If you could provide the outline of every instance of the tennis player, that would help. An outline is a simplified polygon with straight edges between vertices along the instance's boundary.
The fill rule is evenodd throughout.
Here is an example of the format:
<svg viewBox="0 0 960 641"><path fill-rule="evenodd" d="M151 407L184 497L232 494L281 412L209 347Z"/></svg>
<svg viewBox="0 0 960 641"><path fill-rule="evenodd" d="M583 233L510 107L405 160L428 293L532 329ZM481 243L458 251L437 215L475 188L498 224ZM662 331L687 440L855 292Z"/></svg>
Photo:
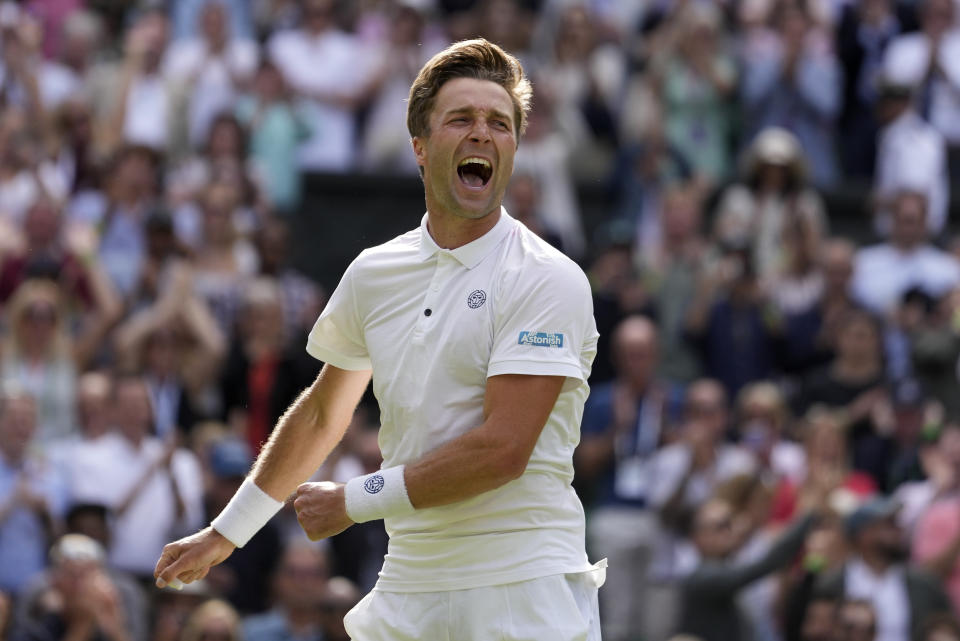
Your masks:
<svg viewBox="0 0 960 641"><path fill-rule="evenodd" d="M501 205L529 108L531 88L517 59L483 39L457 43L429 60L410 90L407 123L425 189L427 211L419 227L382 245L363 251L350 265L308 338L307 352L326 363L316 380L283 415L244 484L210 528L166 546L156 566L157 585L197 580L251 538L294 491L298 520L311 540L331 536L358 522L384 518L391 542L376 586L345 618L346 629L355 641L535 639L599 641L597 591L604 579L604 564L590 565L584 550L584 512L572 486L572 463L597 337L588 282L578 266L511 218ZM371 377L381 411L382 470L345 483L304 483L340 440Z"/></svg>

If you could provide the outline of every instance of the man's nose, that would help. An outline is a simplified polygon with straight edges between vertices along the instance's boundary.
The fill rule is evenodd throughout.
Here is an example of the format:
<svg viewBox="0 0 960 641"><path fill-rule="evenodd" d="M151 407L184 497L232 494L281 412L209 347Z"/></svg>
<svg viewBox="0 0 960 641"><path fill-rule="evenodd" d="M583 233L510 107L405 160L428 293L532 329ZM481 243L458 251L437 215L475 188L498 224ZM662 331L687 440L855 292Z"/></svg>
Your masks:
<svg viewBox="0 0 960 641"><path fill-rule="evenodd" d="M474 122L470 135L471 140L475 142L485 142L490 140L490 130L488 122L483 118L476 118Z"/></svg>

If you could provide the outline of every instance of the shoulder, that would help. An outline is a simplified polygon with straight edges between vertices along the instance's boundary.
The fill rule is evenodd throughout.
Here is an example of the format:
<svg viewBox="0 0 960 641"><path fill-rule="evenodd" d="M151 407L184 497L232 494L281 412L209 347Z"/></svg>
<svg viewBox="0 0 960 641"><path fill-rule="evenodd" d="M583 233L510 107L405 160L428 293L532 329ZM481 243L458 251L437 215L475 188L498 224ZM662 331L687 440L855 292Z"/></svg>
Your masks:
<svg viewBox="0 0 960 641"><path fill-rule="evenodd" d="M566 295L590 295L590 284L585 274L579 265L567 256L532 232L521 223L517 222L509 232L504 260L503 277L516 285L516 289L527 291L540 287L557 288L562 287L567 289Z"/></svg>

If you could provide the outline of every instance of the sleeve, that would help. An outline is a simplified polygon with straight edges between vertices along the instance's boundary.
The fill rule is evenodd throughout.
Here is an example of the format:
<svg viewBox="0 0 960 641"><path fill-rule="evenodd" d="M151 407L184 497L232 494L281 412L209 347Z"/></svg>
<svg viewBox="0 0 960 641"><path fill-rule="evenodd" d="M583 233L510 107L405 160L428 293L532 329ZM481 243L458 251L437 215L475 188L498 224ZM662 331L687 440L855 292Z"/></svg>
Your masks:
<svg viewBox="0 0 960 641"><path fill-rule="evenodd" d="M583 272L572 262L554 262L525 268L522 273L510 272L501 284L501 292L505 294L495 320L494 341L487 372L488 377L506 374L567 376L563 391L574 389L588 378L598 336L595 325L589 285ZM529 274L534 269L543 273Z"/></svg>
<svg viewBox="0 0 960 641"><path fill-rule="evenodd" d="M307 352L315 358L339 368L349 370L363 370L372 368L371 362L364 339L362 318L359 312L356 291L356 282L357 260L355 260L345 272L339 284L315 323L308 337Z"/></svg>

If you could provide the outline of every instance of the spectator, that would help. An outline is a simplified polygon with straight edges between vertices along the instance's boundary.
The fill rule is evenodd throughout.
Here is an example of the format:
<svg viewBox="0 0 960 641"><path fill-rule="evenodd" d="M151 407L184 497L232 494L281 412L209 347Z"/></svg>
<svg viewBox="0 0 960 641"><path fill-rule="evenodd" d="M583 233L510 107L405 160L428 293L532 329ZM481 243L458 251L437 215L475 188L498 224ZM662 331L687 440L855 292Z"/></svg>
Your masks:
<svg viewBox="0 0 960 641"><path fill-rule="evenodd" d="M847 519L847 531L853 553L843 567L822 576L817 589L819 594L836 598L864 600L872 605L876 616L876 641L900 641L919 640L925 623L931 617L951 610L950 602L936 578L917 567L902 563L906 555L901 532L896 523L897 505L889 499L880 497L862 504Z"/></svg>
<svg viewBox="0 0 960 641"><path fill-rule="evenodd" d="M702 373L699 355L686 334L686 315L696 294L697 280L703 269L707 256L707 246L701 232L701 203L691 186L678 186L666 191L660 211L662 238L655 250L641 253L644 279L650 291L661 337L661 355L657 374L667 382L682 385L693 381Z"/></svg>
<svg viewBox="0 0 960 641"><path fill-rule="evenodd" d="M788 266L785 241L789 232L796 226L801 226L808 236L806 241L818 245L826 231L826 220L823 204L816 192L807 185L806 164L815 162L815 158L805 157L797 138L785 129L771 128L760 132L744 155L742 183L734 184L723 192L717 207L714 234L721 243L730 246L750 244L752 251L751 259L760 277L765 283L773 280Z"/></svg>
<svg viewBox="0 0 960 641"><path fill-rule="evenodd" d="M808 604L801 628L793 633L800 635L791 637L791 630L787 629L787 640L792 641L837 641L836 636L837 603L830 599L818 599ZM870 641L874 641L871 636Z"/></svg>
<svg viewBox="0 0 960 641"><path fill-rule="evenodd" d="M930 504L920 516L913 531L911 540L913 561L922 565L942 580L953 604L953 611L957 612L960 607L960 501L954 492L941 496ZM950 431L951 449L956 450L955 443L957 429L955 425ZM951 455L957 455L954 450Z"/></svg>
<svg viewBox="0 0 960 641"><path fill-rule="evenodd" d="M685 401L684 422L679 440L659 450L652 462L651 478L657 479L657 483L652 486L647 500L659 511L666 524L676 529L690 518L697 507L711 496L713 484L741 474L753 474L756 470L756 463L751 454L739 447L725 442L729 416L727 396L721 383L710 379L699 379L687 388Z"/></svg>
<svg viewBox="0 0 960 641"><path fill-rule="evenodd" d="M914 96L916 88L909 78L901 78L902 70L888 67L881 78L877 115L883 128L879 132L874 193L877 206L875 213L875 228L884 235L890 234L892 210L897 194L904 189L924 194L928 208L926 222L930 236L935 237L943 232L947 223L947 209L950 193L948 177L947 152L945 138L916 111Z"/></svg>
<svg viewBox="0 0 960 641"><path fill-rule="evenodd" d="M279 68L272 61L264 60L256 71L250 92L238 100L236 109L237 117L250 131L249 155L252 168L261 183L268 203L278 212L285 215L293 215L302 200L302 182L300 169L296 161L296 149L309 140L312 132L307 106L291 92Z"/></svg>
<svg viewBox="0 0 960 641"><path fill-rule="evenodd" d="M237 426L255 454L260 450L286 406L288 399L293 398L307 385L315 374L315 365L308 370L287 347L283 322L281 293L275 281L263 278L249 283L244 294L242 319L237 337L231 346L221 380L221 391L230 424Z"/></svg>
<svg viewBox="0 0 960 641"><path fill-rule="evenodd" d="M920 6L920 31L899 36L890 45L885 54L884 68L897 69L898 75L918 89L918 112L941 133L951 147L960 144L960 127L957 123L957 118L960 113L960 101L956 94L960 86L960 32L956 28L956 6L951 0L925 0Z"/></svg>
<svg viewBox="0 0 960 641"><path fill-rule="evenodd" d="M863 179L873 176L878 126L875 110L878 101L884 98L883 89L879 84L885 51L893 38L902 33L903 27L897 13L895 3L888 0L871 0L853 5L844 5L835 35L835 46L843 67L844 100L842 113L838 119L841 161L848 176Z"/></svg>
<svg viewBox="0 0 960 641"><path fill-rule="evenodd" d="M260 275L274 279L280 289L282 297L283 323L287 339L294 344L311 329L324 303L324 294L316 283L292 265L291 256L293 249L290 224L281 218L271 217L264 221L255 238Z"/></svg>
<svg viewBox="0 0 960 641"><path fill-rule="evenodd" d="M361 594L357 586L351 581L343 577L332 577L327 583L325 594L321 602L321 613L320 617L322 634L324 641L351 641L343 626L344 615L360 601Z"/></svg>
<svg viewBox="0 0 960 641"><path fill-rule="evenodd" d="M186 93L188 142L193 147L207 139L210 126L217 115L229 109L239 92L252 77L257 65L259 52L255 41L239 37L230 31L228 8L219 1L205 3L198 16L199 32L197 37L174 41L168 49L163 62L163 74L171 81L182 84Z"/></svg>
<svg viewBox="0 0 960 641"><path fill-rule="evenodd" d="M171 274L171 282L156 303L132 316L114 332L117 360L131 370L141 372L150 394L154 433L163 440L174 437L176 432L189 432L196 421L212 412L204 407L204 396L209 395L226 352L226 339L205 303L191 291L188 273L181 264L179 271Z"/></svg>
<svg viewBox="0 0 960 641"><path fill-rule="evenodd" d="M682 632L695 634L707 641L729 641L750 639L749 628L745 625L736 602L739 591L754 581L780 568L785 567L802 548L805 537L813 522L813 517L809 515L799 519L771 547L767 553L754 562L744 565L730 565L725 562L735 551L738 543L733 523L734 513L730 505L720 500L714 499L708 501L698 509L693 525L693 540L702 559L691 575L682 581L683 607L679 625Z"/></svg>
<svg viewBox="0 0 960 641"><path fill-rule="evenodd" d="M355 138L354 111L370 80L369 64L354 37L338 29L336 25L336 2L332 0L305 0L302 4L302 20L300 28L277 33L266 43L270 59L281 71L288 85L299 94L309 100L312 137L300 147L298 156L301 169L305 170L343 172L353 168ZM315 64L320 59L324 64Z"/></svg>
<svg viewBox="0 0 960 641"><path fill-rule="evenodd" d="M764 40L765 47L746 46L742 54L743 81L741 93L747 123L746 138L749 142L763 129L769 127L784 127L796 136L809 164L813 183L820 187L831 187L838 178L832 126L839 114L842 104L841 86L842 70L831 46L830 39L816 26L810 4L801 0L792 0L774 4L770 25L777 37Z"/></svg>
<svg viewBox="0 0 960 641"><path fill-rule="evenodd" d="M25 641L57 641L63 639L90 641L102 639L108 641L131 641L133 629L120 594L106 569L104 551L98 543L81 534L68 534L61 538L51 550L51 572L34 592L31 599L21 606L13 639Z"/></svg>
<svg viewBox="0 0 960 641"><path fill-rule="evenodd" d="M790 421L789 411L782 393L774 384L767 382L748 384L737 397L737 422L734 432L738 435L741 446L753 453L766 480L773 483L785 480L796 483L801 481L806 472L806 454L801 446L787 439L786 432Z"/></svg>
<svg viewBox="0 0 960 641"><path fill-rule="evenodd" d="M208 639L217 639L223 641L242 641L243 633L241 620L237 612L226 602L219 599L211 599L201 605L191 614L186 623L179 638L180 641L204 641Z"/></svg>
<svg viewBox="0 0 960 641"><path fill-rule="evenodd" d="M185 585L182 590L167 590L157 591L153 596L152 633L149 641L179 641L186 624L192 614L202 605L214 596L207 581L202 579Z"/></svg>
<svg viewBox="0 0 960 641"><path fill-rule="evenodd" d="M56 527L55 518L61 514L65 496L56 472L30 451L37 433L37 408L34 399L19 391L4 389L0 398L0 541L0 590L16 596L33 576L46 567L46 553Z"/></svg>
<svg viewBox="0 0 960 641"><path fill-rule="evenodd" d="M108 145L111 149L123 144L141 145L158 152L166 151L171 141L171 121L174 116L174 107L170 88L162 72L162 63L168 35L168 24L165 14L159 10L151 10L144 13L125 35L124 54L117 89L112 97L113 103L110 113L110 122L119 124L108 129Z"/></svg>
<svg viewBox="0 0 960 641"><path fill-rule="evenodd" d="M960 283L960 263L952 256L929 243L926 221L928 210L925 194L901 190L894 200L891 235L888 242L861 249L856 256L852 288L854 298L874 313L883 314L889 313L907 290L915 286L936 299Z"/></svg>
<svg viewBox="0 0 960 641"><path fill-rule="evenodd" d="M297 542L292 542L286 547L273 579L275 601L273 609L267 613L249 618L243 623L246 638L267 641L328 641L320 627L321 618L320 612L325 599L329 572L329 564L323 551L314 544L304 540Z"/></svg>
<svg viewBox="0 0 960 641"><path fill-rule="evenodd" d="M616 641L656 635L664 626L661 618L647 603L648 576L660 527L656 512L650 509L648 496L656 482L651 463L668 434L666 390L654 379L658 357L657 329L651 321L639 316L630 316L618 325L612 340L612 351L617 375L615 379L594 388L585 406L581 442L575 455L576 473L580 485L594 488L593 510L588 531L588 540L593 554L608 558L607 589L603 603L604 637Z"/></svg>
<svg viewBox="0 0 960 641"><path fill-rule="evenodd" d="M135 376L116 380L112 402L115 430L105 436L101 445L101 459L113 462L109 466L101 465L71 480L71 490L74 501L102 502L110 508L114 517L109 557L112 565L143 579L148 585L152 583L152 571L165 541L178 532L193 531L200 526L202 511L202 483L199 466L194 455L190 452L176 447L176 440L170 439L165 442L152 435L152 415L149 392L144 380Z"/></svg>
<svg viewBox="0 0 960 641"><path fill-rule="evenodd" d="M720 34L722 19L720 11L712 5L689 5L680 10L663 29L668 31L662 46L654 51L651 70L656 91L661 101L667 140L691 163L696 178L704 185L713 186L725 179L729 169L729 143L733 120L728 101L736 87L737 69Z"/></svg>
<svg viewBox="0 0 960 641"><path fill-rule="evenodd" d="M837 619L835 639L847 641L876 641L877 623L877 615L873 605L868 601L846 599L840 603Z"/></svg>
<svg viewBox="0 0 960 641"><path fill-rule="evenodd" d="M912 541L915 527L919 520L936 501L953 496L960 488L960 425L953 421L949 421L939 430L921 443L918 455L924 479L904 482L899 485L893 494L894 499L902 506L898 514L898 523Z"/></svg>
<svg viewBox="0 0 960 641"><path fill-rule="evenodd" d="M834 360L824 368L814 371L803 381L799 405L803 413L817 405L842 410L842 423L850 447L854 469L870 473L878 487L884 488L892 455L891 437L893 428L884 368L879 324L873 317L862 311L849 312L840 322Z"/></svg>
<svg viewBox="0 0 960 641"><path fill-rule="evenodd" d="M960 641L960 625L953 616L932 617L922 637L923 641Z"/></svg>

